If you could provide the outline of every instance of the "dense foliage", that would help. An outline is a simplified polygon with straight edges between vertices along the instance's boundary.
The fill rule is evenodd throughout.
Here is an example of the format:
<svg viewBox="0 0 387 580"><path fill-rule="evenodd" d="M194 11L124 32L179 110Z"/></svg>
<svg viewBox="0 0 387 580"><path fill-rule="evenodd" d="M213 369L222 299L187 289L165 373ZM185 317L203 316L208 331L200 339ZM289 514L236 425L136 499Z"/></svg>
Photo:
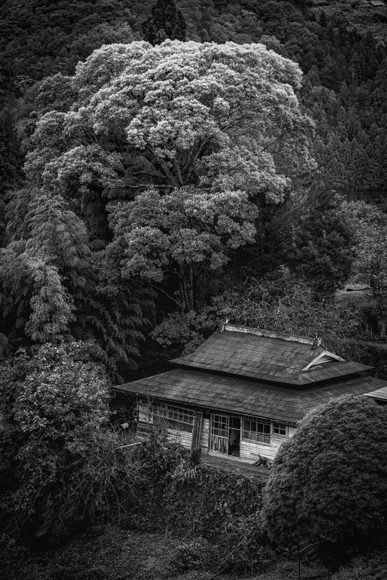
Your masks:
<svg viewBox="0 0 387 580"><path fill-rule="evenodd" d="M144 324L147 294L152 288L165 298L166 308L189 313L212 293L204 282L212 276L222 276L225 265L240 247L254 242L261 233L267 208L281 205L300 178L315 167L308 151L312 122L301 112L295 92L300 86L301 72L295 64L260 45L216 44L167 41L155 47L145 42L104 46L78 65L74 77L57 75L44 80L36 97L34 118L25 141L27 186L12 192L8 208L8 243L0 257L2 269L0 274L2 332L13 345L29 340L43 342L69 337L82 340L94 338L104 352L106 365L117 376L131 368Z"/></svg>
<svg viewBox="0 0 387 580"><path fill-rule="evenodd" d="M308 213L296 224L292 233L292 247L288 253L287 260L293 271L298 277L306 281L313 290L319 295L332 296L335 290L346 282L351 274L353 261L355 257L355 229L342 206L342 201L338 196L329 194L319 191L312 199Z"/></svg>
<svg viewBox="0 0 387 580"><path fill-rule="evenodd" d="M149 441L138 448L134 455L140 461L145 479L146 491L138 497L131 515L131 526L138 530L155 532L172 531L185 538L187 542L179 554L182 568L199 568L204 565L213 569L226 569L242 572L265 569L274 554L267 546L261 531L259 511L262 503L262 490L264 483L259 474L234 473L200 462L200 448L190 455L189 451L178 445L165 446L165 433L154 432Z"/></svg>
<svg viewBox="0 0 387 580"><path fill-rule="evenodd" d="M368 295L361 305L362 309L369 312L377 319L377 330L382 338L386 338L387 334L387 221L386 214L377 211L375 207L365 204L356 204L348 203L345 210L355 226L359 249L352 267L353 280L369 288Z"/></svg>
<svg viewBox="0 0 387 580"><path fill-rule="evenodd" d="M156 4L152 8L151 17L146 20L142 25L143 36L145 40L153 45L162 43L166 39L186 41L186 30L187 26L181 11L176 6L175 0L157 0Z"/></svg>
<svg viewBox="0 0 387 580"><path fill-rule="evenodd" d="M4 103L8 103L7 118L16 121L19 134L26 137L28 185L11 196L7 217L1 204L7 188L13 187L21 165L9 148L4 146L7 182L0 197L0 231L8 226L6 253L2 256L1 331L11 346L68 335L81 339L95 338L105 353L105 361L117 379L133 371L141 343L141 333L150 334L168 315L203 322L199 335L214 327L204 319L212 300L227 287L239 289L246 277L260 278L285 266L311 286L317 297L330 294L348 278L359 238L333 189L350 196L382 195L385 187L385 47L379 36L364 32L363 25L369 17L353 6L351 15L335 14L334 2L326 12L308 8L305 2L254 3L244 0L235 4L206 0L194 5L187 2L142 2L118 0L113 2L45 4L6 2L2 10ZM273 84L259 115L248 94L227 94L228 107L237 101L256 118L238 118L238 131L220 105L231 75L203 71L201 91L187 69L203 53L206 41L219 43L210 60L230 40L238 44L242 56L242 44L260 41L275 51L267 62L277 71L282 55L298 62L305 78L291 81L302 113L298 120L277 106L282 101ZM202 43L196 55L186 45L175 62L173 48L154 49L130 42L142 38L148 25L173 39L177 28L181 34L186 25L186 39ZM169 84L163 86L160 72L158 95L149 89L156 79L151 71L161 63L170 68ZM305 113L315 120L316 137L308 143L308 157L302 158L308 128ZM123 61L138 56L146 69L129 75ZM210 112L189 102L193 90L202 107L206 98L214 99ZM378 318L384 318L385 294L378 289ZM63 228L68 229L62 249L51 242ZM92 79L101 72L107 59L116 70L105 71L98 86ZM136 83L144 85L144 94L127 92ZM154 342L148 340L145 349L157 358ZM206 81L216 90L212 98L205 91ZM165 117L170 90L173 106ZM165 116L164 126L150 116ZM312 156L317 162L316 170L310 173ZM76 65L102 46L84 64ZM266 140L275 126L273 142ZM234 80L245 91L245 81ZM32 123L25 118L34 109ZM232 137L232 145L219 140ZM116 50L112 42L125 43ZM42 227L51 220L56 227ZM178 85L183 77L191 81Z"/></svg>
<svg viewBox="0 0 387 580"><path fill-rule="evenodd" d="M293 438L282 445L276 457L265 489L262 515L265 529L274 543L280 546L296 545L298 541L306 538L319 543L319 552L325 560L334 564L357 550L366 550L376 546L383 538L387 516L385 501L387 482L387 429L385 409L365 398L350 396L332 401L310 412L301 422Z"/></svg>
<svg viewBox="0 0 387 580"><path fill-rule="evenodd" d="M384 159L386 155L386 53L385 49L386 17L383 10L365 6L348 6L344 13L341 6L332 1L325 11L307 7L305 2L254 2L243 0L234 3L206 0L196 3L180 0L177 6L187 25L187 40L247 43L262 41L270 48L298 62L306 76L301 96L303 102L317 122L318 130L314 154L320 165L321 177L326 184L352 194L384 195L386 180ZM72 74L78 61L84 59L105 43L128 42L142 38L142 25L150 16L153 0L122 0L90 2L40 3L29 2L5 2L2 10L1 39L1 64L5 103L12 93L26 101L25 89L46 76L59 72Z"/></svg>
<svg viewBox="0 0 387 580"><path fill-rule="evenodd" d="M56 72L72 73L77 62L86 58L95 49L105 43L118 42L130 42L135 39L131 26L133 18L129 3L125 0L70 1L53 3L49 0L42 1L28 0L2 2L0 32L0 66L3 80L2 89L17 91L18 97L36 81Z"/></svg>
<svg viewBox="0 0 387 580"><path fill-rule="evenodd" d="M109 511L119 516L121 504L129 501L135 492L138 468L131 464L130 458L117 450L121 444L119 436L108 429L110 384L103 366L96 361L94 345L79 342L56 347L50 344L42 345L31 357L20 351L13 361L3 363L0 367L0 410L8 419L8 429L0 435L1 469L1 487L0 510L4 532L15 538L41 536L55 541L64 537L75 528L97 521Z"/></svg>
<svg viewBox="0 0 387 580"><path fill-rule="evenodd" d="M387 97L386 14L380 9L353 4L340 11L334 0L323 10L300 0L271 2L208 0L92 0L58 2L29 0L5 0L0 9L0 406L1 413L0 460L3 477L0 506L7 534L57 538L109 514L118 521L135 515L136 524L199 533L209 541L216 534L224 543L207 557L243 568L247 561L262 569L266 555L257 519L247 514L261 502L249 483L230 477L228 487L213 473L192 464L181 450L142 448L138 455L122 451L123 435L109 429L108 388L111 380L122 381L164 370L165 360L194 348L225 321L323 339L324 345L343 356L379 365L379 373L386 373L382 348L376 360L359 340L385 339L387 326L387 272L385 198L387 187ZM303 519L300 527L328 543L342 534L340 548L369 535L378 506L362 519L362 499L355 507L338 494L342 512L329 523L316 516L314 529ZM337 299L337 290L348 280L370 287L362 304ZM361 443L343 461L370 460ZM309 488L328 503L323 480L316 478ZM133 497L136 486L145 484L153 496ZM364 469L353 477L353 486L368 482ZM200 547L194 543L181 556L188 561ZM353 402L356 413L363 417L369 412ZM314 414L301 429L314 428ZM335 463L331 473L346 479ZM297 465L294 472L310 492ZM296 489L287 506L301 498ZM345 199L378 202L379 207ZM369 431L369 444L374 451L374 434ZM233 496L233 485L240 490L239 500ZM341 431L352 433L351 421ZM312 514L314 499L306 505ZM161 514L160 505L172 507Z"/></svg>

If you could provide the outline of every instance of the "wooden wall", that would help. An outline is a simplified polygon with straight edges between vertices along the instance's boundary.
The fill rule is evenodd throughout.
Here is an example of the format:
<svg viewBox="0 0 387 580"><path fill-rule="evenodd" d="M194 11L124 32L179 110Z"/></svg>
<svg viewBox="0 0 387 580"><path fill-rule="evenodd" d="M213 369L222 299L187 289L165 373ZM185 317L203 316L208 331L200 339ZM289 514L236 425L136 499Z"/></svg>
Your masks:
<svg viewBox="0 0 387 580"><path fill-rule="evenodd" d="M246 462L253 463L259 459L258 455L273 460L276 455L281 444L294 435L296 428L295 426L289 426L289 436L270 434L270 444L259 443L246 439L242 439L240 443L240 458Z"/></svg>
<svg viewBox="0 0 387 580"><path fill-rule="evenodd" d="M211 453L232 459L250 463L256 462L260 456L273 460L278 451L280 445L294 435L296 426L289 426L288 429L289 436L274 434L270 434L270 444L261 443L242 438L240 442L240 456L236 457L212 452ZM204 453L209 453L209 444L210 418L204 418L200 412L200 417L197 415L196 421L198 421L197 427L201 428L200 432L189 431L169 428L167 429L169 441L182 444L185 448L191 449L193 444L193 437L195 436L194 446L199 445ZM145 432L151 428L152 419L150 419L150 423L146 424L146 420L148 419L146 406L139 403L139 425L139 432Z"/></svg>
<svg viewBox="0 0 387 580"><path fill-rule="evenodd" d="M142 438L147 437L147 435L153 427L153 414L149 412L149 404L140 401L138 404L138 427L137 432L138 436ZM191 450L193 435L193 425L190 430L169 428L166 429L168 441L174 443L178 443ZM165 423L167 424L169 418L165 418Z"/></svg>
<svg viewBox="0 0 387 580"><path fill-rule="evenodd" d="M271 441L270 444L265 444L252 441L246 439L242 439L240 445L240 458L249 463L253 463L259 459L259 455L266 458L273 460L278 451L280 445L289 438L285 436L275 435L271 435L270 438Z"/></svg>

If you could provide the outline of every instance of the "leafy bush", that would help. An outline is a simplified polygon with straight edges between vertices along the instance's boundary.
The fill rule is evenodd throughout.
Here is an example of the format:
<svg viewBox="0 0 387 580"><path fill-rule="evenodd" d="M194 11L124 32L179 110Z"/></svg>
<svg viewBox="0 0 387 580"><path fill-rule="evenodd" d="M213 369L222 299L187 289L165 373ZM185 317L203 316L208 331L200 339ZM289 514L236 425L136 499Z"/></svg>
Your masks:
<svg viewBox="0 0 387 580"><path fill-rule="evenodd" d="M387 521L387 508L385 500L387 489L387 423L385 410L366 398L350 396L341 398L323 405L309 413L303 420L297 430L295 436L281 447L276 457L265 489L262 514L265 529L272 540L282 547L296 544L300 539L307 538L320 543L319 552L325 561L334 565L341 559L357 550L374 548L382 538Z"/></svg>
<svg viewBox="0 0 387 580"><path fill-rule="evenodd" d="M92 345L81 343L72 343L65 345L42 345L32 356L22 353L14 361L2 364L0 383L0 398L3 411L13 426L12 430L2 434L0 441L0 454L3 473L3 486L0 497L0 511L5 527L11 535L18 537L24 535L58 538L65 536L71 529L94 521L110 512L116 516L125 508L136 487L133 482L139 473L129 453L121 448L121 435L107 430L109 390L109 382L102 366L93 360Z"/></svg>

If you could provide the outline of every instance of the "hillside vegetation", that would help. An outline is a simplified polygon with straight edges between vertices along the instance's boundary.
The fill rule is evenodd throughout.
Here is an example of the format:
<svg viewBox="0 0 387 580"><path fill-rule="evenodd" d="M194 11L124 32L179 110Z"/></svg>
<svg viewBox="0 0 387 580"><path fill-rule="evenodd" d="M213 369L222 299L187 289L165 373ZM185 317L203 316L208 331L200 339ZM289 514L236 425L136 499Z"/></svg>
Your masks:
<svg viewBox="0 0 387 580"><path fill-rule="evenodd" d="M119 427L126 412L110 395L112 385L167 370L169 360L194 349L226 321L320 339L340 356L375 366L377 376L386 378L387 296L386 196L387 192L387 7L375 8L362 2L255 1L189 0L92 0L58 2L31 0L5 0L0 7L0 369L0 509L5 577L17 579L25 573L23 554L37 579L144 577L221 572L272 574L273 580L294 573L294 564L286 571L286 554L268 541L259 524L262 482L212 472L177 449L167 451L160 439L131 451L132 440ZM173 555L159 574L138 547L151 534L172 534L179 536L169 541ZM123 543L116 569L108 572L105 557L91 569L90 535L97 531L99 551L107 539L106 558L111 558L112 537ZM377 577L385 559L383 553L334 575L334 579ZM73 551L80 551L67 575L62 563ZM357 300L347 300L347 289L362 288ZM44 554L41 568L37 554L48 542L52 551ZM127 553L138 548L143 557L129 561ZM165 547L158 535L154 562ZM78 537L66 552L64 542Z"/></svg>

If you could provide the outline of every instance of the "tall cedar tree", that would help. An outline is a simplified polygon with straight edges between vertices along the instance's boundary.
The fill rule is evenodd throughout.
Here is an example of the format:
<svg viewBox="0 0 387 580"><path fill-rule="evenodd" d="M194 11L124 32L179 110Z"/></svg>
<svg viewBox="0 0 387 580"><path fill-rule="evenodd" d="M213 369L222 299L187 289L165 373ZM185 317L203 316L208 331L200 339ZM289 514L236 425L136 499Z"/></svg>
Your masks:
<svg viewBox="0 0 387 580"><path fill-rule="evenodd" d="M161 44L166 39L186 41L186 32L187 26L182 12L177 8L175 0L158 0L152 9L152 16L142 24L142 28L144 39L153 45Z"/></svg>

